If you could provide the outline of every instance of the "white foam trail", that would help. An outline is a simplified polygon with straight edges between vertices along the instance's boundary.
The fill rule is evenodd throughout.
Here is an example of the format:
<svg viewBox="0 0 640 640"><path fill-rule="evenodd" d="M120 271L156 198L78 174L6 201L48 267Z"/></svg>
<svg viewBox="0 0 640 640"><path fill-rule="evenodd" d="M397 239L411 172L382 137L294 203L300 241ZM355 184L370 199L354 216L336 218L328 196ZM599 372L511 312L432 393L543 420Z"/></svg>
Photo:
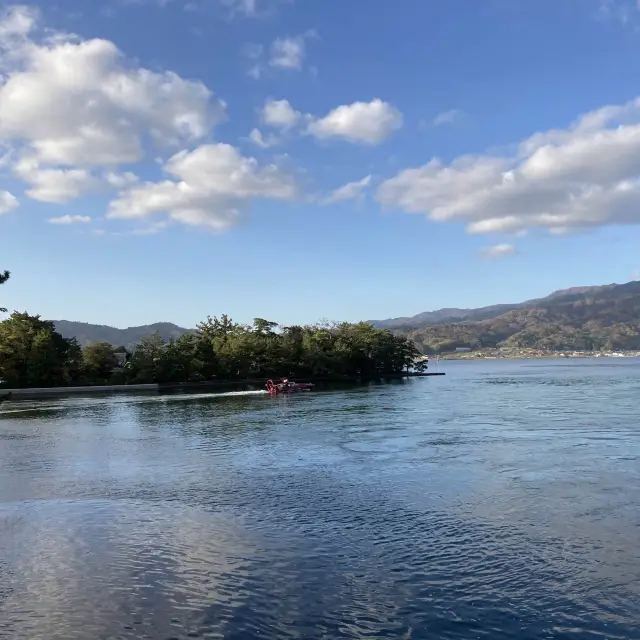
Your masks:
<svg viewBox="0 0 640 640"><path fill-rule="evenodd" d="M160 396L158 397L148 398L145 400L154 399L152 400L166 401L187 400L203 398L235 397L258 395L264 395L268 393L266 390L254 390L250 391L239 391L233 392L211 393L181 394L176 394Z"/></svg>
<svg viewBox="0 0 640 640"><path fill-rule="evenodd" d="M52 404L49 397L47 404L41 404L35 399L30 399L33 404L0 410L0 416L32 412L59 410L75 408L82 408L106 404L137 404L157 402L165 403L201 399L211 399L228 397L261 396L269 394L266 390L254 390L250 391L238 391L215 393L203 393L156 395L144 395L140 396L130 395L112 395L107 397L77 396L60 397L56 403ZM30 402L25 399L17 402Z"/></svg>

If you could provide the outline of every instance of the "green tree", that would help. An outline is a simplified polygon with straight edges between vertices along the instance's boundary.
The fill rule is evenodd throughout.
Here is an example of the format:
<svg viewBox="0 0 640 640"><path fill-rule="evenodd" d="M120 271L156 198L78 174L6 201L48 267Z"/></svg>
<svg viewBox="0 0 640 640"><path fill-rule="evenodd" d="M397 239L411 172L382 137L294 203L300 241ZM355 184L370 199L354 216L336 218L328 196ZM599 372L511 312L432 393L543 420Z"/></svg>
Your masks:
<svg viewBox="0 0 640 640"><path fill-rule="evenodd" d="M260 335L271 337L275 334L274 330L279 325L275 322L270 321L260 318L254 318L253 331Z"/></svg>
<svg viewBox="0 0 640 640"><path fill-rule="evenodd" d="M167 372L167 344L157 331L150 336L143 339L136 347L127 365L127 380L136 383L148 383L163 382Z"/></svg>
<svg viewBox="0 0 640 640"><path fill-rule="evenodd" d="M1 285L5 283L9 280L10 276L11 275L9 271L5 270L6 271L0 272L0 285ZM0 308L0 313L6 313L8 309L4 308Z"/></svg>
<svg viewBox="0 0 640 640"><path fill-rule="evenodd" d="M305 358L305 328L296 325L283 328L281 338L278 345L278 354L274 365L278 366L284 375L291 377L307 374Z"/></svg>
<svg viewBox="0 0 640 640"><path fill-rule="evenodd" d="M99 342L88 345L83 348L83 372L87 380L93 383L106 384L112 374L118 363L113 346L106 342Z"/></svg>
<svg viewBox="0 0 640 640"><path fill-rule="evenodd" d="M0 377L4 378L9 386L20 387L41 387L68 385L77 382L82 364L82 353L75 339L66 339L56 331L53 322L43 320L38 316L15 312L6 320L0 323Z"/></svg>
<svg viewBox="0 0 640 640"><path fill-rule="evenodd" d="M413 341L384 329L378 329L367 323L339 323L279 328L278 324L258 317L250 326L235 323L227 316L209 318L198 326L197 330L166 342L158 332L141 340L130 356L122 346L116 348L105 342L88 345L82 352L74 340L65 340L55 329L53 323L41 320L39 316L15 313L0 325L0 374L15 386L52 386L82 381L94 384L121 383L197 382L216 378L224 380L273 377L350 376L373 377L400 372L415 365L419 369L425 365L416 362L420 354ZM124 352L129 356L123 370L118 368L116 355Z"/></svg>
<svg viewBox="0 0 640 640"><path fill-rule="evenodd" d="M205 321L197 325L197 333L203 337L210 340L228 338L238 330L241 327L225 314L223 314L220 318L208 316Z"/></svg>

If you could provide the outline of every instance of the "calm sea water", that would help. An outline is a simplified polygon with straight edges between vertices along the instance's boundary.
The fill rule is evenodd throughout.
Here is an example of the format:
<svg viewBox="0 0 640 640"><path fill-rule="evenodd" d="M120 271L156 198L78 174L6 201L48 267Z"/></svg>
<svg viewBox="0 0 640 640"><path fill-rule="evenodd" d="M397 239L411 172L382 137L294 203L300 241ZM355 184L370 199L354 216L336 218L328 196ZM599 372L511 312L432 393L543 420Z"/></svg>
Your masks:
<svg viewBox="0 0 640 640"><path fill-rule="evenodd" d="M259 395L89 398L5 404L0 411L0 637L19 640L243 638L628 639L640 638L640 360L442 362L448 376L273 399Z"/></svg>

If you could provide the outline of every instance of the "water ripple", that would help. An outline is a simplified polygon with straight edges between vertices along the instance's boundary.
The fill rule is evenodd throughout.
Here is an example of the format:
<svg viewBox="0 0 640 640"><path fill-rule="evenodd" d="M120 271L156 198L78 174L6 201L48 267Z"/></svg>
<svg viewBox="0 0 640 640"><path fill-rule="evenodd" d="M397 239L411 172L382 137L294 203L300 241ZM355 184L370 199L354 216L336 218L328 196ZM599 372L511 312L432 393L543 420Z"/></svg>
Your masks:
<svg viewBox="0 0 640 640"><path fill-rule="evenodd" d="M446 378L365 387L282 399L242 396L155 399L147 397L32 402L22 414L14 402L0 422L0 638L58 639L313 638L574 639L635 639L640 610L640 512L638 500L640 441L637 425L640 366L494 363L453 364Z"/></svg>

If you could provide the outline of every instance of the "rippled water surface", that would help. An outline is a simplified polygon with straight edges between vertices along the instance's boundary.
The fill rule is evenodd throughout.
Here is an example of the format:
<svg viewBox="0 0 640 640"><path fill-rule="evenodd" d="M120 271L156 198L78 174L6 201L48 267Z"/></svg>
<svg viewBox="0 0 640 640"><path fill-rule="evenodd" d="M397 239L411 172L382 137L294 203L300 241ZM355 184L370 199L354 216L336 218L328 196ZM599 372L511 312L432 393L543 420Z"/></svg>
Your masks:
<svg viewBox="0 0 640 640"><path fill-rule="evenodd" d="M640 361L626 360L442 363L448 376L271 399L262 395L80 398L4 404L0 412L0 637L18 640L240 638L633 639L640 637Z"/></svg>

